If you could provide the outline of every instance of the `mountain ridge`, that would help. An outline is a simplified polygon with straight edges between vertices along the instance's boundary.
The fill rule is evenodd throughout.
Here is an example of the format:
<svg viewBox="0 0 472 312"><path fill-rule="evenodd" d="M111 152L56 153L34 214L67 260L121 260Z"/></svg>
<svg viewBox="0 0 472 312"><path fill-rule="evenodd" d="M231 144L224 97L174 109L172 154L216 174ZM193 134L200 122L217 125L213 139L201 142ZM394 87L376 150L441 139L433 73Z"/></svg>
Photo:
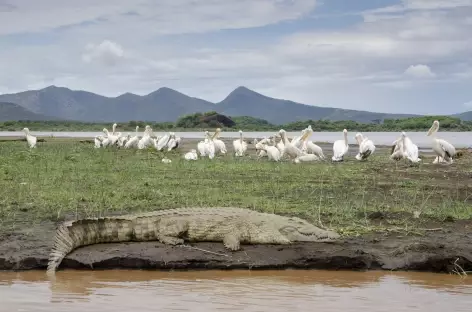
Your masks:
<svg viewBox="0 0 472 312"><path fill-rule="evenodd" d="M158 122L175 122L179 117L200 112L215 111L226 116L247 116L264 119L271 123L280 124L311 119L316 120L324 119L333 121L348 120L366 123L378 122L387 119L397 119L422 116L417 114L406 114L384 113L310 105L296 102L290 100L273 98L254 91L244 86L239 86L229 93L222 101L214 103L197 97L192 97L173 89L166 87L161 87L145 95L138 95L130 92L126 92L114 97L105 96L82 90L73 90L66 87L52 85L45 88L36 90L28 90L16 93L0 95L0 102L14 103L35 114L53 117L57 119L72 120L88 122L124 122L132 120L142 120ZM467 120L472 120L472 112L464 112L450 116L461 116Z"/></svg>
<svg viewBox="0 0 472 312"><path fill-rule="evenodd" d="M3 102L0 101L0 122L16 120L42 121L54 121L59 119L51 116L47 116L39 114L34 113L15 103Z"/></svg>

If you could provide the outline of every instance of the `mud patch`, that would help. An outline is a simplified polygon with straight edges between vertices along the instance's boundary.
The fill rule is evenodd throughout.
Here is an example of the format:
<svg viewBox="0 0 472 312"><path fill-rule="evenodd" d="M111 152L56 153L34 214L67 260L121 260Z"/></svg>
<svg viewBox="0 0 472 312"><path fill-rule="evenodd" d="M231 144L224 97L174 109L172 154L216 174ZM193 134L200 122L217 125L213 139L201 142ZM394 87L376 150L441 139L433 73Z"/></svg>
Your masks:
<svg viewBox="0 0 472 312"><path fill-rule="evenodd" d="M396 270L410 270L436 272L453 272L455 262L467 271L472 270L472 220L445 223L441 224L442 228L431 231L425 231L423 235L409 236L396 233L377 233L354 238L347 238L334 243L297 243L289 246L275 245L243 245L241 251L234 252L226 251L221 243L209 243L205 242L188 244L183 246L168 246L155 242L101 244L83 247L74 251L63 260L59 269L115 269L119 268L138 269L181 270L206 269L278 269L297 268L301 269ZM46 269L48 254L51 248L55 225L51 222L15 232L2 234L0 238L0 270L17 270Z"/></svg>

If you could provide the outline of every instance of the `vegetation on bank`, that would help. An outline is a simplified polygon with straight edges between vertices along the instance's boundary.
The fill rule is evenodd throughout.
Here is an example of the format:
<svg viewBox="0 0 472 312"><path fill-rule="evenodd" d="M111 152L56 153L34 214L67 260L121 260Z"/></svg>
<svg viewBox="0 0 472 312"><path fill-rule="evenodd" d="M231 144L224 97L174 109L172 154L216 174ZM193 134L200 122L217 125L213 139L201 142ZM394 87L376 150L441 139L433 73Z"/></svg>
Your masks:
<svg viewBox="0 0 472 312"><path fill-rule="evenodd" d="M297 131L311 125L314 131L320 132L327 131L341 131L345 128L351 131L376 132L377 131L426 131L431 127L432 123L436 119L440 121L440 131L472 131L472 121L463 121L458 118L443 116L432 116L416 117L401 119L392 119L378 120L372 123L361 123L350 121L308 120L279 125L272 124L265 120L246 116L229 117L213 112L208 112L183 116L174 123L170 122L158 123L142 121L131 121L122 123L118 123L119 127L119 131L134 131L137 125L142 129L149 124L155 131L199 131L218 128L229 131L236 131L240 129L247 131L270 131L282 129L289 131ZM5 122L0 122L0 131L19 131L24 127L28 127L32 131L100 131L104 128L110 129L112 123L98 123L63 121L7 121Z"/></svg>
<svg viewBox="0 0 472 312"><path fill-rule="evenodd" d="M189 162L182 159L182 152L194 147L193 143L173 152L160 153L153 150L95 149L91 144L79 144L74 140L41 143L35 150L27 150L24 142L11 142L0 144L0 230L8 230L47 220L54 221L79 217L129 213L185 206L240 206L280 214L296 215L346 233L354 234L395 227L410 232L419 230L422 222L432 218L436 220L469 219L472 215L472 205L471 190L468 184L472 161L472 157L466 155L451 166L420 165L412 167L403 162L396 164L388 159L387 152L378 151L367 162L359 162L350 157L344 163L336 164L329 162L295 164L291 162L273 163L264 159L256 160L254 150L250 150L251 155L236 160L230 151L227 156ZM160 162L164 155L172 160L171 165ZM428 163L433 159L424 157ZM414 218L415 213L421 217Z"/></svg>

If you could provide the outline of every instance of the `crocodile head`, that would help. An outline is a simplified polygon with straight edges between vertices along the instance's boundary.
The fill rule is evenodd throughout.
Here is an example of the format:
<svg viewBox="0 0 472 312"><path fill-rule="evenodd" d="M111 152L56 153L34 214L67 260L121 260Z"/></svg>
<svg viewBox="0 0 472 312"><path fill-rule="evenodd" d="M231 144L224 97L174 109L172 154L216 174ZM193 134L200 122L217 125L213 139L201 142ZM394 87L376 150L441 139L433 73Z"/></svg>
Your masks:
<svg viewBox="0 0 472 312"><path fill-rule="evenodd" d="M279 226L279 231L291 241L294 242L314 242L322 240L334 240L339 238L341 236L335 232L327 230L324 230L302 219L296 217L292 217L285 220L287 221Z"/></svg>

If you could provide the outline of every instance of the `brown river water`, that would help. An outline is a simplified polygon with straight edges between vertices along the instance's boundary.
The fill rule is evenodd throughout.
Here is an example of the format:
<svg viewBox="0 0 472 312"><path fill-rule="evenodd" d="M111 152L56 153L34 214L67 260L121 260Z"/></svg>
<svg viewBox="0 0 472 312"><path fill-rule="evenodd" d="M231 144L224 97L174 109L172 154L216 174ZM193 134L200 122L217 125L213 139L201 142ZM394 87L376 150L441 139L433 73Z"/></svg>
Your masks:
<svg viewBox="0 0 472 312"><path fill-rule="evenodd" d="M83 271L70 270L57 272L55 283L48 280L44 271L8 272L0 272L0 312L52 311L64 312L85 311L206 311L309 311L358 311L367 312L396 311L439 311L472 311L472 276L462 278L456 275L424 273L414 273L370 272L299 270L273 271L210 271L170 272L127 270Z"/></svg>

